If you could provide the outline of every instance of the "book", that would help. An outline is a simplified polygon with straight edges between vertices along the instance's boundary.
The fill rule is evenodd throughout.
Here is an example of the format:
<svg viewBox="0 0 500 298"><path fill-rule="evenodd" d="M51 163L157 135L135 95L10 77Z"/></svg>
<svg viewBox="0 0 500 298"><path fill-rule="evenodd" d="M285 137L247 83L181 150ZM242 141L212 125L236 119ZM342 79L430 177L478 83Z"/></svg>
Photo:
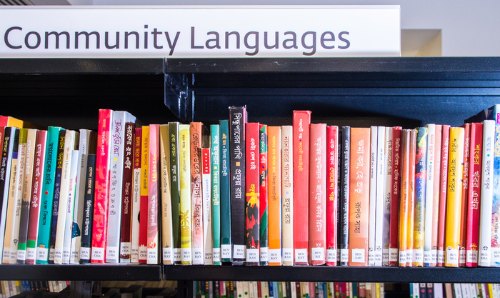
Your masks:
<svg viewBox="0 0 500 298"><path fill-rule="evenodd" d="M438 225L437 257L437 266L444 266L445 235L446 211L447 190L448 180L448 169L449 147L449 137L450 125L443 125L442 128L441 155L440 182L439 208Z"/></svg>
<svg viewBox="0 0 500 298"><path fill-rule="evenodd" d="M321 265L325 264L326 242L326 151L326 123L310 124L310 163L309 186L310 195L309 198L309 260L312 265Z"/></svg>
<svg viewBox="0 0 500 298"><path fill-rule="evenodd" d="M54 188L57 163L57 155L58 151L60 127L49 126L47 130L46 145L46 149L44 159L44 166L45 168L42 183L42 188L41 192L38 230L36 248L36 264L47 264L48 262L50 237L51 231L53 201L54 197ZM2 158L2 167L3 165L3 156Z"/></svg>
<svg viewBox="0 0 500 298"><path fill-rule="evenodd" d="M467 202L467 224L466 229L467 233L466 238L466 267L477 267L478 263L479 239L480 214L481 194L482 163L483 141L483 123L471 123L470 134L470 151L469 180L468 178L469 188Z"/></svg>
<svg viewBox="0 0 500 298"><path fill-rule="evenodd" d="M43 130L38 130L35 147L35 153L33 173L32 193L31 197L27 244L26 264L35 264L36 260L36 249L40 214L41 206L40 208L41 201L43 180L45 168L45 162L44 164L47 135L47 131Z"/></svg>
<svg viewBox="0 0 500 298"><path fill-rule="evenodd" d="M337 234L338 222L337 218L338 210L338 193L339 189L338 180L339 170L338 172L339 150L339 135L338 126L327 126L326 137L326 144L327 148L326 150L327 162L326 167L327 175L326 179L327 183L326 204L326 264L329 266L336 266L337 262Z"/></svg>
<svg viewBox="0 0 500 298"><path fill-rule="evenodd" d="M386 170L387 166L385 157L386 131L385 127L381 126L377 126L377 153L376 160L377 158L376 171L376 195L375 220L369 219L375 226L375 243L373 260L374 258L373 266L383 266L383 258L382 260L383 250L384 221L385 187ZM367 201L368 205L367 207L371 204Z"/></svg>
<svg viewBox="0 0 500 298"><path fill-rule="evenodd" d="M212 249L213 265L222 265L221 254L221 214L220 179L220 128L219 124L210 125L210 151L211 171L210 169L211 177L211 216L212 226L213 244Z"/></svg>
<svg viewBox="0 0 500 298"><path fill-rule="evenodd" d="M282 206L281 197L281 127L277 126L268 126L268 230L269 252L269 266L278 266L282 265L281 246L282 242L281 235L281 210Z"/></svg>
<svg viewBox="0 0 500 298"><path fill-rule="evenodd" d="M245 222L246 256L246 265L259 265L260 232L259 217L259 194L260 190L259 177L259 123L250 122L245 124L246 144L245 153L246 159L245 180L246 184L245 195ZM291 258L292 253L290 252L291 263L293 264L293 258Z"/></svg>
<svg viewBox="0 0 500 298"><path fill-rule="evenodd" d="M461 211L459 250L459 267L465 267L466 263L466 250L467 228L467 207L469 188L469 178L470 156L470 123L464 123L464 137L463 170L462 172L463 178L462 177Z"/></svg>
<svg viewBox="0 0 500 298"><path fill-rule="evenodd" d="M368 266L376 266L375 258L376 242L375 240L376 236L376 220L377 200L377 196L378 160L378 130L377 126L370 126L370 137L371 135L370 144L370 177L369 184L370 182L369 215L370 224L369 227L368 252Z"/></svg>
<svg viewBox="0 0 500 298"><path fill-rule="evenodd" d="M434 144L433 173L433 177L432 182L428 182L433 184L432 206L431 227L429 233L431 233L431 244L429 266L433 267L437 266L438 233L439 224L439 220L440 188L441 166L441 158L442 136L442 125L435 125L434 136Z"/></svg>
<svg viewBox="0 0 500 298"><path fill-rule="evenodd" d="M95 189L92 231L92 236L91 263L104 263L105 259L105 253L107 234L107 222L110 175L110 163L111 145L110 134L113 112L108 109L99 109L98 133L97 138Z"/></svg>
<svg viewBox="0 0 500 298"><path fill-rule="evenodd" d="M228 263L232 261L232 251L231 228L231 211L230 188L230 154L229 131L229 124L228 120L222 120L219 122L220 128L220 170L220 180L221 202L221 254L222 262Z"/></svg>
<svg viewBox="0 0 500 298"><path fill-rule="evenodd" d="M268 192L268 142L267 125L263 124L259 124L259 183L260 187L259 198L259 211L260 233L259 237L260 243L260 253L259 257L260 261L260 265L268 265Z"/></svg>
<svg viewBox="0 0 500 298"><path fill-rule="evenodd" d="M131 263L131 229L133 192L134 150L134 140L135 124L132 122L126 122L125 124L123 160L123 169L121 199L120 239L119 252L119 263Z"/></svg>
<svg viewBox="0 0 500 298"><path fill-rule="evenodd" d="M408 228L408 221L410 206L409 207L410 201L410 157L411 135L411 131L407 129L403 129L401 133L401 194L399 208L399 256L398 263L400 267L406 267L407 263L407 252L408 234L407 236Z"/></svg>
<svg viewBox="0 0 500 298"><path fill-rule="evenodd" d="M161 203L161 219L162 263L166 265L170 265L174 264L174 243L173 236L174 238L173 225L173 204L171 186L170 148L169 125L166 125L160 125L159 134L160 141L159 142L160 173Z"/></svg>
<svg viewBox="0 0 500 298"><path fill-rule="evenodd" d="M0 229L0 263L3 263L5 229L8 213L8 206L10 190L11 172L12 168L11 166L13 158L13 153L17 151L17 143L15 143L17 133L17 129L12 127L5 127L2 136L2 151L0 167L0 194L1 198ZM7 249L8 253L10 253L10 249Z"/></svg>
<svg viewBox="0 0 500 298"><path fill-rule="evenodd" d="M389 266L390 260L390 232L391 224L390 226L391 210L391 196L393 168L392 162L393 148L393 129L390 127L385 127L385 131L386 139L384 146L384 161L385 165L384 167L385 175L384 180L385 184L384 191L383 219L382 223L383 227L382 240L383 245L382 248L382 266Z"/></svg>
<svg viewBox="0 0 500 298"><path fill-rule="evenodd" d="M204 125L200 122L190 122L190 139L191 179L191 198L192 220L192 243L193 265L203 265L204 261L204 257L203 246L204 242L203 235L203 210L202 197L201 164L202 130Z"/></svg>
<svg viewBox="0 0 500 298"><path fill-rule="evenodd" d="M350 185L351 141L351 128L347 125L342 127L340 142L341 154L340 162L339 164L341 168L339 178L340 178L339 207L339 224L338 243L340 252L339 265L343 266L347 266L349 261L349 219L350 197Z"/></svg>
<svg viewBox="0 0 500 298"><path fill-rule="evenodd" d="M69 264L71 257L71 245L74 232L74 225L73 220L75 203L74 200L76 189L76 185L77 171L80 165L78 162L79 151L72 148L71 153L71 161L70 174L67 204L66 215L66 221L64 230L63 253L63 264Z"/></svg>
<svg viewBox="0 0 500 298"><path fill-rule="evenodd" d="M59 202L60 196L62 171L64 156L65 140L66 134L66 130L61 130L59 134L58 146L57 151L56 168L54 186L54 190L52 212L52 218L50 226L50 236L49 249L48 262L52 264L54 263L55 250L55 246L57 233L57 226L59 210Z"/></svg>
<svg viewBox="0 0 500 298"><path fill-rule="evenodd" d="M141 179L142 143L142 128L136 126L134 136L133 158L132 199L131 222L131 249L130 262L134 264L139 264L139 242L140 220L141 187Z"/></svg>
<svg viewBox="0 0 500 298"><path fill-rule="evenodd" d="M308 217L309 197L309 144L311 116L311 111L303 110L293 111L293 161L294 159L293 168L294 190L293 198L294 206L294 265L308 265L309 233L308 225L309 221Z"/></svg>
<svg viewBox="0 0 500 298"><path fill-rule="evenodd" d="M427 127L419 127L417 130L417 149L415 157L416 158L415 181L414 227L413 259L413 267L422 267L423 265L424 250L425 214L426 190L426 179L428 171L427 166L427 145L428 131Z"/></svg>
<svg viewBox="0 0 500 298"><path fill-rule="evenodd" d="M246 146L245 125L247 121L247 115L246 106L229 106L230 144L230 170L231 176L230 183L231 193L230 191L231 203L231 236L233 247L233 256L232 265L242 265L245 259L245 200L244 193L246 185L245 182L245 174L246 162L245 150Z"/></svg>
<svg viewBox="0 0 500 298"><path fill-rule="evenodd" d="M450 267L458 267L459 263L459 255L460 235L461 231L456 227L460 227L461 218L462 192L462 184L464 153L464 128L458 127L450 127L449 155L448 182L448 187L446 211L446 224L445 247L445 266Z"/></svg>
<svg viewBox="0 0 500 298"><path fill-rule="evenodd" d="M140 182L140 200L139 223L139 244L138 255L140 264L147 264L147 235L149 204L149 158L150 126L142 126L141 145L141 159Z"/></svg>
<svg viewBox="0 0 500 298"><path fill-rule="evenodd" d="M401 155L402 149L402 127L393 127L392 130L392 181L390 192L391 197L390 200L390 234L389 257L389 266L396 266L399 262L399 243L398 239L399 235L399 214L401 190L401 169L402 159Z"/></svg>
<svg viewBox="0 0 500 298"><path fill-rule="evenodd" d="M200 152L202 187L202 207L203 229L203 257L205 265L213 265L213 242L212 219L212 202L211 193L212 189L211 184L211 171L210 148L201 148Z"/></svg>
<svg viewBox="0 0 500 298"><path fill-rule="evenodd" d="M481 188L480 211L479 223L480 227L479 234L479 256L478 265L488 267L492 265L491 247L492 237L492 230L491 225L492 221L493 183L494 164L495 136L495 120L485 120L483 123L483 143L482 158L481 181Z"/></svg>
<svg viewBox="0 0 500 298"><path fill-rule="evenodd" d="M23 124L24 124L22 120L15 118L11 116L4 116L0 115L0 126L3 127L12 127L19 128L19 129L23 128Z"/></svg>
<svg viewBox="0 0 500 298"><path fill-rule="evenodd" d="M407 230L407 247L406 258L407 266L411 267L413 264L414 252L413 254L414 236L414 222L415 200L415 179L416 161L417 139L417 130L413 129L410 132L410 143L409 176L409 185L408 189L409 197L408 205Z"/></svg>
<svg viewBox="0 0 500 298"><path fill-rule="evenodd" d="M181 241L180 218L180 194L179 159L179 122L169 122L169 141L170 149L169 153L170 161L170 171L169 173L170 181L172 217L173 243L173 258L175 264L181 264Z"/></svg>
<svg viewBox="0 0 500 298"><path fill-rule="evenodd" d="M17 253L16 258L18 264L24 264L26 260L26 254L30 209L32 194L33 171L36 145L37 129L28 129L27 133L25 167L23 181L21 206L20 211L19 232L17 246Z"/></svg>
<svg viewBox="0 0 500 298"><path fill-rule="evenodd" d="M96 161L95 146L89 146L89 153L87 157L87 162L84 179L85 177L84 209L84 213L83 220L80 253L79 258L79 263L84 264L90 263L91 257L92 226L93 222L94 195L95 193L95 165Z"/></svg>
<svg viewBox="0 0 500 298"><path fill-rule="evenodd" d="M192 263L192 259L191 248L192 244L191 239L191 221L192 223L191 215L192 211L191 208L191 177L190 170L191 166L190 151L190 126L185 124L179 124L179 163L180 197L180 212L181 256L181 261L183 265L188 265Z"/></svg>
<svg viewBox="0 0 500 298"><path fill-rule="evenodd" d="M159 186L160 188L159 179L159 158L160 126L157 124L151 124L149 127L149 145L148 152L149 156L148 160L149 164L148 169L148 189L147 234L147 264L158 264L160 259L159 254L160 243L159 242L159 220L158 220L160 212L159 203Z"/></svg>
<svg viewBox="0 0 500 298"><path fill-rule="evenodd" d="M282 133L281 144L282 151L281 168L282 180L281 178L282 194L282 261L284 266L294 266L294 258L293 254L294 246L293 235L294 237L293 228L294 221L293 188L293 126L281 126Z"/></svg>
<svg viewBox="0 0 500 298"><path fill-rule="evenodd" d="M369 159L370 129L366 128L351 128L351 148L350 165L351 171L349 176L351 188L350 187L349 218L349 266L367 266L368 257L368 224L369 202Z"/></svg>

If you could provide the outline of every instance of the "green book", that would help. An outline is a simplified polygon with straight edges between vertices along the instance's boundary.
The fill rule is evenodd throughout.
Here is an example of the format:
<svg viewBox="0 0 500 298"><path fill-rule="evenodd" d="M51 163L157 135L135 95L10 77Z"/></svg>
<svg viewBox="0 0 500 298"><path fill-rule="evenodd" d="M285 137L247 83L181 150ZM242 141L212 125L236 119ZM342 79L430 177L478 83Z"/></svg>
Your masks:
<svg viewBox="0 0 500 298"><path fill-rule="evenodd" d="M229 164L230 160L229 131L229 125L228 120L220 120L220 170L221 174L220 177L220 198L221 206L220 210L221 216L220 220L221 230L221 254L222 262L232 262L232 250L231 227L231 215L230 192L230 169Z"/></svg>
<svg viewBox="0 0 500 298"><path fill-rule="evenodd" d="M211 192L212 206L212 226L213 248L213 265L221 265L221 259L220 250L221 246L220 239L220 229L221 227L220 216L220 151L219 141L220 135L219 130L219 125L210 125L211 147L210 146L211 162L211 184L212 188Z"/></svg>
<svg viewBox="0 0 500 298"><path fill-rule="evenodd" d="M39 226L38 231L36 264L48 264L49 243L50 239L53 207L54 185L55 180L56 164L59 136L61 129L61 127L49 126L47 132L47 136L45 158L45 166L42 189L42 194L40 206Z"/></svg>
<svg viewBox="0 0 500 298"><path fill-rule="evenodd" d="M181 244L180 221L180 190L179 167L179 144L178 142L179 122L170 122L169 125L170 157L171 200L172 208L172 224L173 234L174 256L174 263L179 264L181 263Z"/></svg>

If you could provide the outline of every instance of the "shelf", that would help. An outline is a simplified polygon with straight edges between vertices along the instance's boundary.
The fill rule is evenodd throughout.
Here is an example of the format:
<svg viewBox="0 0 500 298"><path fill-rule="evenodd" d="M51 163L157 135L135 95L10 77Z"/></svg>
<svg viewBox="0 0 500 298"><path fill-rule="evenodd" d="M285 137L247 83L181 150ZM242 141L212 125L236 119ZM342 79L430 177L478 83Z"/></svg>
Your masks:
<svg viewBox="0 0 500 298"><path fill-rule="evenodd" d="M109 280L114 281L157 281L161 280L162 274L162 267L159 265L110 265L106 264L104 265L0 265L0 280L61 280L84 281L86 280L101 281Z"/></svg>
<svg viewBox="0 0 500 298"><path fill-rule="evenodd" d="M487 282L500 283L500 268L408 268L386 267L328 267L324 266L294 267L261 267L229 266L164 266L164 280L223 280L246 281L329 281L362 282L426 282L443 283L447 282L454 283L482 283Z"/></svg>

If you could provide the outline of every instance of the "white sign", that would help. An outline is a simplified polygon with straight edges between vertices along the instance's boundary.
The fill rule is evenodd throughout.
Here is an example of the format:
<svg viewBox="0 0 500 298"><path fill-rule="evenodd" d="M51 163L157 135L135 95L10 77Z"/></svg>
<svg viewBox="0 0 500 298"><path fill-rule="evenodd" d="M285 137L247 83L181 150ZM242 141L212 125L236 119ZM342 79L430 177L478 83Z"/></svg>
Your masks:
<svg viewBox="0 0 500 298"><path fill-rule="evenodd" d="M142 57L161 58L166 57L185 58L208 57L308 57L400 56L400 6L177 6L91 7L4 7L0 9L0 57L23 58L73 58L118 57L125 58Z"/></svg>

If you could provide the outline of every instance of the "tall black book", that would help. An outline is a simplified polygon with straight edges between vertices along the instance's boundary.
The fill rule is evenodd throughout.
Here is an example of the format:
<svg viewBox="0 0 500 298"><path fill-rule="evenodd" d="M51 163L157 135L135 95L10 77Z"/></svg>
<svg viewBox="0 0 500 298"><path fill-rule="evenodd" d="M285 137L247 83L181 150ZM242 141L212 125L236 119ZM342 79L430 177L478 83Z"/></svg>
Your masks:
<svg viewBox="0 0 500 298"><path fill-rule="evenodd" d="M56 170L55 178L54 183L54 192L53 201L52 216L50 233L49 252L49 264L54 264L55 245L57 232L57 223L58 217L59 203L61 183L62 171L64 151L65 135L66 135L65 130L61 130L59 134L58 145L57 149Z"/></svg>
<svg viewBox="0 0 500 298"><path fill-rule="evenodd" d="M174 249L174 264L180 264L181 260L180 215L180 191L179 168L179 145L178 141L179 127L179 122L170 122L169 125L170 157L170 172L171 194L172 218L173 239Z"/></svg>
<svg viewBox="0 0 500 298"><path fill-rule="evenodd" d="M338 219L339 223L338 236L338 242L340 254L339 263L340 266L347 266L349 253L348 249L349 215L349 182L350 148L350 127L343 125L341 133L341 143L339 147L341 149L340 176L340 182L339 205L339 215Z"/></svg>
<svg viewBox="0 0 500 298"><path fill-rule="evenodd" d="M94 198L95 174L95 170L96 154L89 154L87 157L87 163L85 175L85 180L84 205L84 209L83 220L80 253L80 263L83 264L90 263L92 235L93 210Z"/></svg>
<svg viewBox="0 0 500 298"><path fill-rule="evenodd" d="M245 196L245 125L247 118L246 106L239 107L229 106L230 148L230 181L231 221L231 236L233 244L233 265L242 265L245 259Z"/></svg>

